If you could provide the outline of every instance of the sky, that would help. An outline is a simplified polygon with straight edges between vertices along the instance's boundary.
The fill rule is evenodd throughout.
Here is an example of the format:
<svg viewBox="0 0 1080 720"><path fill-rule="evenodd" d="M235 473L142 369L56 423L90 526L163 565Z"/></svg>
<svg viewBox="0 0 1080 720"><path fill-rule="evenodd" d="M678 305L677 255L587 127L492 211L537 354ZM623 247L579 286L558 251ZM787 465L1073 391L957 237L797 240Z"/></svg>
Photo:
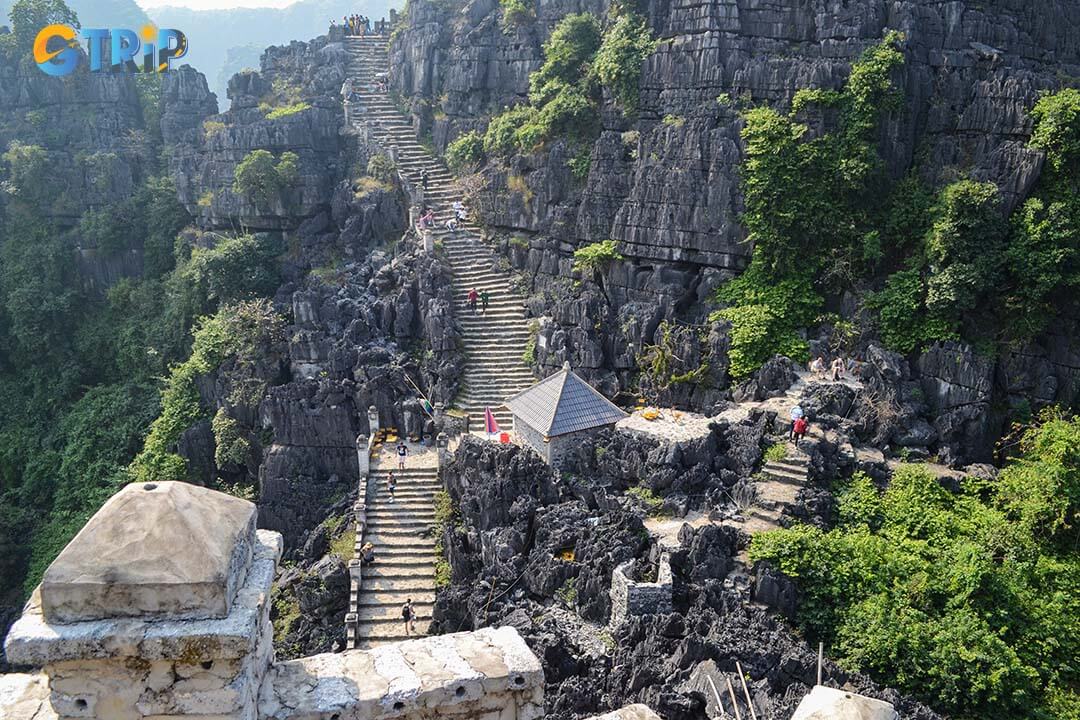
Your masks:
<svg viewBox="0 0 1080 720"><path fill-rule="evenodd" d="M291 4L297 0L136 0L137 4L144 9L155 8L165 6L181 6L199 10L222 9L241 7L269 7L282 8Z"/></svg>

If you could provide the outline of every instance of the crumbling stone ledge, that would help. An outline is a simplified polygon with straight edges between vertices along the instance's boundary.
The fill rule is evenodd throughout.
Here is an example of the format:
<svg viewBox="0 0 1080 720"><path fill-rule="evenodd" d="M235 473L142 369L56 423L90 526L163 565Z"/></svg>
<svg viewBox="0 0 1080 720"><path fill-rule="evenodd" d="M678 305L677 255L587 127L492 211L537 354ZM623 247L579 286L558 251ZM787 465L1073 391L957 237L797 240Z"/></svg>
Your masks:
<svg viewBox="0 0 1080 720"><path fill-rule="evenodd" d="M539 661L512 627L503 627L431 637L385 645L369 650L317 655L277 664L267 674L260 697L259 716L266 720L373 720L379 718L415 719L432 717L495 718L502 720L528 720L543 717L543 672Z"/></svg>

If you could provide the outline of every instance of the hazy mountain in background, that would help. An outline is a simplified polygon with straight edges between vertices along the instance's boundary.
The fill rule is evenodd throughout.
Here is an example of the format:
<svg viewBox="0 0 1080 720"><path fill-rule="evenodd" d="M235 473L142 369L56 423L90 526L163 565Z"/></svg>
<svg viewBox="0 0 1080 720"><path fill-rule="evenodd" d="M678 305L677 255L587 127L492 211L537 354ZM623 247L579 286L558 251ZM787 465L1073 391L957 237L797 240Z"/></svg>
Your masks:
<svg viewBox="0 0 1080 720"><path fill-rule="evenodd" d="M126 27L137 29L151 21L149 17L134 0L66 0L66 4L77 13L81 24L85 27ZM10 25L9 14L16 0L0 0L0 25Z"/></svg>
<svg viewBox="0 0 1080 720"><path fill-rule="evenodd" d="M285 8L238 8L223 10L195 10L179 7L151 8L148 13L157 25L179 29L187 34L191 46L186 61L204 73L223 110L228 106L225 91L228 79L234 73L246 67L258 67L258 59L262 49L269 45L286 44L293 40L305 40L326 33L331 20L341 21L342 16L353 13L368 15L374 20L388 15L389 8L400 4L389 0L301 0Z"/></svg>
<svg viewBox="0 0 1080 720"><path fill-rule="evenodd" d="M67 0L67 4L77 13L83 27L128 27L137 29L148 22L180 30L188 36L189 52L182 62L190 64L205 74L222 110L229 106L225 93L229 76L247 67L257 68L262 50L269 45L286 44L293 40L306 40L325 33L332 19L340 23L342 16L354 13L368 15L374 20L388 15L389 8L401 5L391 0L300 0L284 8L236 8L216 10L196 10L180 7L161 7L144 11L132 0ZM8 16L15 0L0 0L0 25L8 24Z"/></svg>

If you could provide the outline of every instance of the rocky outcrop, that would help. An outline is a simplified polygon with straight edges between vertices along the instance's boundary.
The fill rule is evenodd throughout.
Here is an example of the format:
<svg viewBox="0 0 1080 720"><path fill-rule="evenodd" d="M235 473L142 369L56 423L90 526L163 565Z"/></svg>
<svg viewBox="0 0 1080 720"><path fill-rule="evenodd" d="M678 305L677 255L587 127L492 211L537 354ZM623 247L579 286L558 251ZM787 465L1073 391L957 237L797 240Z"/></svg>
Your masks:
<svg viewBox="0 0 1080 720"><path fill-rule="evenodd" d="M174 144L185 141L197 141L197 136L191 132L201 130L202 123L207 117L217 114L218 108L217 98L209 89L205 76L186 64L162 75L161 96L161 133L164 141L168 144Z"/></svg>
<svg viewBox="0 0 1080 720"><path fill-rule="evenodd" d="M567 162L579 152L557 139L539 151L486 165L473 203L531 294L529 310L539 323L536 363L544 373L567 361L607 392L642 389L635 372L645 346L655 346L661 321L703 326L679 350L709 367L691 383L649 389L651 401L713 412L727 387L726 327L706 320L714 289L745 265L751 251L739 221L742 110L761 103L787 108L794 92L803 87L837 88L846 80L852 60L891 29L903 32L905 64L894 76L905 103L881 125L879 148L892 179L914 172L934 186L963 175L995 182L1011 208L1028 193L1041 171L1042 157L1025 144L1031 128L1028 111L1041 91L1060 86L1060 77L1080 67L1080 41L1058 29L1076 25L1076 8L1063 0L1041 0L1034 5L958 3L930 7L913 1L848 3L834 0L764 4L717 0L691 6L653 0L642 8L658 44L643 66L637 115L626 119L606 97L600 116L602 128L590 149L588 173L573 175ZM391 84L413 111L415 129L441 149L462 131L485 128L490 115L527 97L529 72L541 64L541 44L564 13L586 10L604 16L606 3L541 3L535 21L509 22L491 0L473 0L459 9L432 2L412 2L392 45ZM990 369L994 412L982 412L981 402L928 407L911 390L933 394L950 379L936 377L934 354L914 365L894 417L866 425L882 446L942 449L942 459L955 463L987 458L989 442L1012 417L1047 402L1070 402L1074 385L1069 331L1019 350L1007 349ZM570 255L579 246L612 238L625 259L610 263L597 279L574 272ZM930 370L923 389L922 366Z"/></svg>
<svg viewBox="0 0 1080 720"><path fill-rule="evenodd" d="M816 650L788 630L781 619L750 601L748 578L737 571L736 555L745 545L745 536L734 528L710 525L694 529L684 524L670 557L670 578L663 576L670 607L661 602L604 629L612 611L608 593L615 568L632 559L644 569L663 561L641 524L641 512L620 490L633 478L651 478L674 460L657 452L658 446L629 438L617 446L611 434L598 442L600 461L562 473L561 483L533 452L465 438L444 476L458 512L442 540L453 569L451 586L438 593L434 627L444 631L483 625L505 624L514 626L541 660L546 674L545 716L562 720L582 718L638 701L670 719L702 718L709 690L695 681L701 666L734 674L737 660L749 676L749 686L759 717L787 717L815 680ZM905 717L940 720L930 709L826 661L825 673L830 683L894 703ZM797 600L786 579L762 569L758 599L791 612ZM725 452L715 438L699 460ZM749 473L760 457L748 457L737 472ZM580 487L609 489L586 498Z"/></svg>
<svg viewBox="0 0 1080 720"><path fill-rule="evenodd" d="M344 118L338 92L345 77L346 57L342 46L323 37L307 43L295 42L288 46L271 48L263 55L261 72L248 71L234 76L229 85L230 110L221 114L204 117L196 125L197 115L180 113L168 118L170 131L186 126L200 128L185 135L188 141L171 159L171 168L181 201L205 228L226 228L237 222L249 228L263 230L291 230L327 209L337 183L351 171L351 164L341 155L347 148L340 133ZM297 155L297 177L261 197L235 191L234 182L235 168L254 150L266 150L278 161L286 151ZM210 101L199 99L201 87L188 91L195 107L206 107Z"/></svg>

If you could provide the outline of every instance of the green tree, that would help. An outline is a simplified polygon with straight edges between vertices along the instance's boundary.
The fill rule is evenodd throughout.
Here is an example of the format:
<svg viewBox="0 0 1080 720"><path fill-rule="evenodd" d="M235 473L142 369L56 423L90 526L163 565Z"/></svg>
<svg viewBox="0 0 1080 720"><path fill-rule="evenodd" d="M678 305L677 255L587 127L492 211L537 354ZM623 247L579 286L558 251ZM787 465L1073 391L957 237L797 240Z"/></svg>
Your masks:
<svg viewBox="0 0 1080 720"><path fill-rule="evenodd" d="M61 0L17 0L13 5L9 16L20 53L27 54L31 52L34 40L41 29L49 24L67 24L77 29L81 28L77 15Z"/></svg>
<svg viewBox="0 0 1080 720"><path fill-rule="evenodd" d="M946 321L953 327L958 327L963 316L976 308L990 290L998 285L1004 256L1007 226L1002 215L997 188L992 183L965 180L952 183L943 190L935 213L936 218L927 237L927 253L930 263L926 304L931 314Z"/></svg>
<svg viewBox="0 0 1080 720"><path fill-rule="evenodd" d="M234 169L234 192L252 199L255 203L265 205L280 197L282 191L296 184L299 180L298 156L292 152L285 152L276 163L272 154L265 149L258 149L250 152Z"/></svg>

